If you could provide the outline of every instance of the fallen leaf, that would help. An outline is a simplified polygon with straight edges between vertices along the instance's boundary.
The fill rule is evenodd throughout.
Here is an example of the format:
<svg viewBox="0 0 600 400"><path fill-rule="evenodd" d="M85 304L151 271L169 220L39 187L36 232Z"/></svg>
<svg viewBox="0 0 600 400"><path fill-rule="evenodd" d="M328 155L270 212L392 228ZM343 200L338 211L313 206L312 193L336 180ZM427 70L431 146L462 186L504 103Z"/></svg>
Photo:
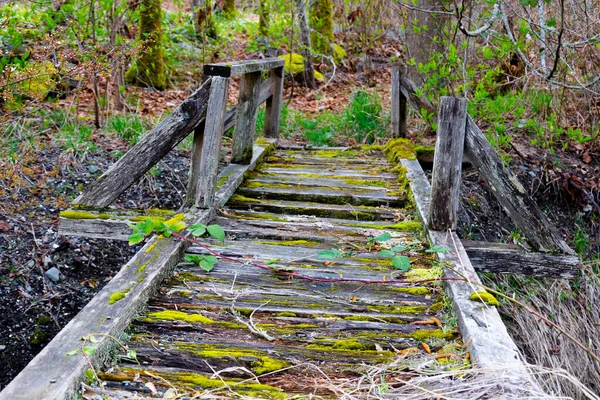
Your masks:
<svg viewBox="0 0 600 400"><path fill-rule="evenodd" d="M429 354L431 354L431 350L429 346L430 345L428 345L424 342L421 343L421 344L424 350Z"/></svg>
<svg viewBox="0 0 600 400"><path fill-rule="evenodd" d="M583 154L582 159L584 163L589 164L592 160L592 159L589 153L587 153L587 152Z"/></svg>
<svg viewBox="0 0 600 400"><path fill-rule="evenodd" d="M4 231L6 232L10 230L10 225L5 221L0 221L0 231Z"/></svg>
<svg viewBox="0 0 600 400"><path fill-rule="evenodd" d="M146 382L145 385L152 393L154 395L156 395L158 393L156 388L154 384L151 382Z"/></svg>

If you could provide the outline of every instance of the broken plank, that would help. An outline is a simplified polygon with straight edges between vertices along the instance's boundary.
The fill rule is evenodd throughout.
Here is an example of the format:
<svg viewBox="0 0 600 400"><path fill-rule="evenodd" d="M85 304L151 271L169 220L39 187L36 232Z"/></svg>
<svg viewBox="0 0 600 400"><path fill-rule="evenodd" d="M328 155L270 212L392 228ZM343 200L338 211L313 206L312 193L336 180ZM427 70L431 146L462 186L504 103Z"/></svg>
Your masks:
<svg viewBox="0 0 600 400"><path fill-rule="evenodd" d="M521 230L527 239L536 250L548 252L560 252L571 255L575 254L557 230L548 220L515 176L505 167L503 162L485 136L477 126L470 116L467 116L465 143L465 153L482 178L486 181L488 187L510 217Z"/></svg>
<svg viewBox="0 0 600 400"><path fill-rule="evenodd" d="M498 243L482 242L466 240L462 240L463 245L474 266L477 271L508 274L521 274L531 276L535 276L553 278L564 278L569 279L577 277L580 272L580 261L578 256L572 255L540 253L541 252L529 252L516 245Z"/></svg>
<svg viewBox="0 0 600 400"><path fill-rule="evenodd" d="M279 68L284 66L284 59L276 57L270 58L259 60L247 60L241 61L210 64L206 64L203 69L204 75L227 77L225 78L263 71L275 68Z"/></svg>

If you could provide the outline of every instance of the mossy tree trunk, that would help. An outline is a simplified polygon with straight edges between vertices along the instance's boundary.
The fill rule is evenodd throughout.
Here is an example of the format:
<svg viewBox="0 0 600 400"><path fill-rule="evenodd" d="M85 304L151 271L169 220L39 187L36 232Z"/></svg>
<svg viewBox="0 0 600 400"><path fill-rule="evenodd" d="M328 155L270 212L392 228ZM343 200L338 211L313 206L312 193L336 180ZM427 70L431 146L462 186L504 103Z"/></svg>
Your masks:
<svg viewBox="0 0 600 400"><path fill-rule="evenodd" d="M269 3L268 5L269 0L259 0L259 35L262 37L268 37L268 29L270 21L270 16Z"/></svg>
<svg viewBox="0 0 600 400"><path fill-rule="evenodd" d="M131 68L126 72L126 82L135 85L155 88L159 90L164 90L167 85L166 80L162 38L162 0L143 0L141 4L140 15L140 38L143 43L142 48L137 58L133 63Z"/></svg>
<svg viewBox="0 0 600 400"><path fill-rule="evenodd" d="M312 4L310 20L312 29L311 32L311 39L313 50L317 53L327 55L332 55L332 45L334 40L333 27L333 0L317 0Z"/></svg>
<svg viewBox="0 0 600 400"><path fill-rule="evenodd" d="M224 2L223 11L224 15L229 17L231 16L235 16L237 10L236 9L236 1L234 0L225 0Z"/></svg>

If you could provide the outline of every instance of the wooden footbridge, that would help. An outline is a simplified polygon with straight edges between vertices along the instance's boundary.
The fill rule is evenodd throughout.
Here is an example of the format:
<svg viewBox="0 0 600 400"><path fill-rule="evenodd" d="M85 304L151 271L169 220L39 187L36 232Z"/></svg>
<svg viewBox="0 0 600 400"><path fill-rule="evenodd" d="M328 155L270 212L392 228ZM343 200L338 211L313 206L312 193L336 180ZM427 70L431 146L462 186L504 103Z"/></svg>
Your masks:
<svg viewBox="0 0 600 400"><path fill-rule="evenodd" d="M385 147L311 149L278 146L284 63L280 58L205 66L205 83L75 200L71 209L60 214L62 234L127 240L131 224L148 218L220 225L228 235L224 243L214 239L194 239L186 229L170 237L153 235L111 281L0 394L0 399L135 398L284 398L299 395L341 398L340 387L360 378L371 366L393 362L397 370L410 371L425 360L439 368L468 368L472 364L519 383L525 392L535 387L494 306L468 299L482 290L475 270L573 277L576 260L570 250L493 153L487 141L467 115L465 100L444 97L441 104L432 189L407 139L394 139ZM509 206L531 210L532 215L518 209L518 226L534 225L531 244L541 250L563 251L564 255L529 253L509 246L462 243L454 232L463 149L484 178L494 181L501 197L510 193ZM119 210L109 207L114 200L189 134L195 135L185 208L153 215L139 210ZM394 136L402 136L407 100L421 106L409 82L394 70ZM231 162L219 171L222 132L235 126ZM238 106L226 111L229 82L232 76L241 76ZM254 141L257 107L266 101L265 137ZM191 262L204 254L218 257L213 269ZM379 384L402 385L402 381Z"/></svg>

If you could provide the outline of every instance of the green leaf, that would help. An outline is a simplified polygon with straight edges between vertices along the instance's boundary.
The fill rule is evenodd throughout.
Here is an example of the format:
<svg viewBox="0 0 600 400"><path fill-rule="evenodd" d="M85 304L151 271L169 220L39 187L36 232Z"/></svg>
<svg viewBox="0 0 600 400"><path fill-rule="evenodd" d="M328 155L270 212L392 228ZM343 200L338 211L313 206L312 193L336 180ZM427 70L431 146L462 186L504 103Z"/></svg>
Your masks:
<svg viewBox="0 0 600 400"><path fill-rule="evenodd" d="M393 251L387 250L382 250L378 252L378 256L387 258L391 258L395 256L395 254Z"/></svg>
<svg viewBox="0 0 600 400"><path fill-rule="evenodd" d="M444 246L436 245L424 251L428 253L433 253L435 252L440 253L444 253L452 251L452 249Z"/></svg>
<svg viewBox="0 0 600 400"><path fill-rule="evenodd" d="M389 232L385 232L375 237L374 240L379 242L383 242L387 241L391 239L391 236Z"/></svg>
<svg viewBox="0 0 600 400"><path fill-rule="evenodd" d="M134 233L128 236L130 246L137 244L143 241L145 237L145 235L141 232L137 232L139 233Z"/></svg>
<svg viewBox="0 0 600 400"><path fill-rule="evenodd" d="M188 228L193 236L196 237L198 237L204 235L206 232L206 225L198 223L193 225Z"/></svg>
<svg viewBox="0 0 600 400"><path fill-rule="evenodd" d="M92 369L87 369L85 373L86 377L88 378L89 382L93 382L95 381L95 377L94 372Z"/></svg>
<svg viewBox="0 0 600 400"><path fill-rule="evenodd" d="M392 263L394 267L403 271L407 271L410 267L410 261L409 257L405 256L394 256L392 259Z"/></svg>
<svg viewBox="0 0 600 400"><path fill-rule="evenodd" d="M92 343L97 343L98 341L99 340L94 337L96 336L90 335L88 338L88 340Z"/></svg>
<svg viewBox="0 0 600 400"><path fill-rule="evenodd" d="M402 252L406 250L407 250L407 248L403 246L393 246L390 250L395 253Z"/></svg>
<svg viewBox="0 0 600 400"><path fill-rule="evenodd" d="M276 258L269 260L264 264L268 265L272 265L282 260L280 259L282 258Z"/></svg>
<svg viewBox="0 0 600 400"><path fill-rule="evenodd" d="M167 238L170 237L171 237L172 233L173 232L169 229L165 229L163 233L163 236Z"/></svg>
<svg viewBox="0 0 600 400"><path fill-rule="evenodd" d="M85 355L90 356L91 356L95 353L96 349L93 347L84 347L83 351Z"/></svg>
<svg viewBox="0 0 600 400"><path fill-rule="evenodd" d="M140 230L144 232L147 235L151 234L155 229L156 227L156 220L152 219L146 219L138 224L140 228Z"/></svg>
<svg viewBox="0 0 600 400"><path fill-rule="evenodd" d="M209 272L214 268L214 263L207 259L202 259L201 261L200 259L199 265L204 271Z"/></svg>
<svg viewBox="0 0 600 400"><path fill-rule="evenodd" d="M225 233L222 227L216 224L212 224L214 225L210 225L206 228L209 234L214 238L224 243L225 239Z"/></svg>
<svg viewBox="0 0 600 400"><path fill-rule="evenodd" d="M68 356L74 356L78 354L79 353L79 349L75 349L75 350L70 351L65 354Z"/></svg>
<svg viewBox="0 0 600 400"><path fill-rule="evenodd" d="M317 254L317 258L322 259L330 259L343 258L343 253L341 252L337 249L332 249L330 250L325 250L321 251Z"/></svg>
<svg viewBox="0 0 600 400"><path fill-rule="evenodd" d="M130 359L135 360L137 359L137 355L136 350L129 350L127 353L126 357Z"/></svg>
<svg viewBox="0 0 600 400"><path fill-rule="evenodd" d="M179 232L186 227L186 225L184 221L180 220L176 220L167 225L169 230L177 232Z"/></svg>

